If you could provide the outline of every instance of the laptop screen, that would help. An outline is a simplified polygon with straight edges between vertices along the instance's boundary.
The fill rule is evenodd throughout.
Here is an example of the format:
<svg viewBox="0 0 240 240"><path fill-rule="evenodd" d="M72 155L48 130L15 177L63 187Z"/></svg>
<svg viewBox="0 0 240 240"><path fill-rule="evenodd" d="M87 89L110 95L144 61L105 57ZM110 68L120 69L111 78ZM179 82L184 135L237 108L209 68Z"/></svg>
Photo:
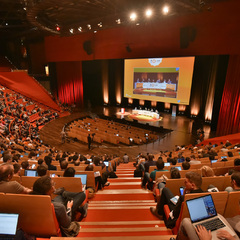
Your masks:
<svg viewBox="0 0 240 240"><path fill-rule="evenodd" d="M25 170L24 175L25 176L29 176L34 177L38 176L37 171L35 170Z"/></svg>
<svg viewBox="0 0 240 240"><path fill-rule="evenodd" d="M82 185L86 185L87 183L87 174L75 174L74 178L75 177L81 178Z"/></svg>
<svg viewBox="0 0 240 240"><path fill-rule="evenodd" d="M187 200L186 202L191 220L193 223L196 222L200 221L213 217L217 216L217 214L212 197L211 195L206 195L198 198Z"/></svg>
<svg viewBox="0 0 240 240"><path fill-rule="evenodd" d="M165 161L164 166L170 166L170 162L166 162Z"/></svg>
<svg viewBox="0 0 240 240"><path fill-rule="evenodd" d="M109 164L109 162L108 161L104 161L104 163L106 166L107 168Z"/></svg>
<svg viewBox="0 0 240 240"><path fill-rule="evenodd" d="M180 172L182 170L181 166L175 166L175 168L177 168Z"/></svg>
<svg viewBox="0 0 240 240"><path fill-rule="evenodd" d="M0 213L0 236L14 236L16 233L17 226L18 220L19 215L18 214Z"/></svg>

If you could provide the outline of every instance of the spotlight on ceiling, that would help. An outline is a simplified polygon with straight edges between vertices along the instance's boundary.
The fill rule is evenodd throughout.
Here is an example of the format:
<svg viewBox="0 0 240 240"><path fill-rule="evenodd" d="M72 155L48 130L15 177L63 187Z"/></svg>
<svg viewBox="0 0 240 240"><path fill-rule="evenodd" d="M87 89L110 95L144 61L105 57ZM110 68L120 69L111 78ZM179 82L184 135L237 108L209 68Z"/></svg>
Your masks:
<svg viewBox="0 0 240 240"><path fill-rule="evenodd" d="M72 35L74 31L71 27L71 29L69 29L69 31Z"/></svg>
<svg viewBox="0 0 240 240"><path fill-rule="evenodd" d="M119 19L117 19L116 22L117 24L121 24L121 20Z"/></svg>
<svg viewBox="0 0 240 240"><path fill-rule="evenodd" d="M59 31L60 31L60 29L59 25L56 25L56 30Z"/></svg>
<svg viewBox="0 0 240 240"><path fill-rule="evenodd" d="M103 26L101 21L100 23L99 21L98 26L99 27L101 28Z"/></svg>
<svg viewBox="0 0 240 240"><path fill-rule="evenodd" d="M82 27L78 27L78 31L81 32L82 32Z"/></svg>
<svg viewBox="0 0 240 240"><path fill-rule="evenodd" d="M87 26L90 31L91 29L91 25L89 23Z"/></svg>
<svg viewBox="0 0 240 240"><path fill-rule="evenodd" d="M151 9L147 9L145 13L146 17L151 17L153 13Z"/></svg>
<svg viewBox="0 0 240 240"><path fill-rule="evenodd" d="M163 14L167 15L169 12L169 8L166 4L166 6L164 6L162 10L163 12Z"/></svg>
<svg viewBox="0 0 240 240"><path fill-rule="evenodd" d="M137 16L135 12L134 12L130 14L130 19L131 21L135 21L137 18Z"/></svg>
<svg viewBox="0 0 240 240"><path fill-rule="evenodd" d="M94 32L95 33L97 33L96 29Z"/></svg>

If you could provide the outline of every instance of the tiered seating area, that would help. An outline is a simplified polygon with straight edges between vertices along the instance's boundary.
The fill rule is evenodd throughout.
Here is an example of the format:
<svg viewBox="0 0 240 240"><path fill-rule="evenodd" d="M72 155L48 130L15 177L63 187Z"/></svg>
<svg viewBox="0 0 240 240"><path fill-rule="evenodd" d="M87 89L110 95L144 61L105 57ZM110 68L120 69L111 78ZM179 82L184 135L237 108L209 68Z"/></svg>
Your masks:
<svg viewBox="0 0 240 240"><path fill-rule="evenodd" d="M142 178L134 178L133 175L134 168L131 162L128 164L122 164L117 167L116 175L118 175L118 179L109 179L110 186L105 188L103 191L98 191L93 199L89 199L89 206L88 215L81 223L81 230L78 236L82 239L100 239L102 238L111 240L116 239L136 239L170 239L172 232L164 226L164 222L157 219L149 211L150 206L155 206L155 202L152 193L142 190L140 184Z"/></svg>
<svg viewBox="0 0 240 240"><path fill-rule="evenodd" d="M100 143L104 141L114 144L122 143L127 145L131 145L132 143L139 144L143 144L148 142L157 140L158 136L152 132L147 130L131 126L127 126L119 123L98 118L95 119L86 118L76 121L70 124L69 128L68 137L76 138L82 141L87 143L87 138L88 134L94 134L94 141Z"/></svg>
<svg viewBox="0 0 240 240"><path fill-rule="evenodd" d="M169 239L177 233L180 222L188 213L184 201L178 222L173 230L167 229L163 221L151 214L150 207L157 206L152 192L141 188L141 178L133 178L133 172L135 168L132 163L118 165L120 158L116 156L100 156L101 160L107 160L116 171L118 178L109 179L110 185L101 190L97 190L94 173L98 171L102 177L106 170L105 166L94 166L93 171L85 171L87 165L85 159L90 159L89 154L83 157L76 153L66 153L64 158L69 160L69 165L75 168L77 174L87 174L87 186L95 189L96 193L94 197L89 200L89 208L87 217L80 222L81 228L78 237L84 240L106 239L115 240L122 238L130 240L141 239ZM46 156L51 156L53 160L52 164L56 166L57 170L47 172L51 177L53 173L59 177L53 178L57 188L62 187L69 191L78 192L82 190L82 183L80 178L64 177L58 159L62 157L63 153L41 143L38 134L39 129L48 122L56 118L58 113L50 108L26 98L11 90L1 86L0 97L2 102L1 117L1 153L7 151L14 156L19 155L18 164L28 160L31 169L33 164L37 165L37 160L42 159ZM228 218L240 213L238 204L240 197L240 192L227 193L223 191L230 183L230 176L223 176L231 169L239 171L240 167L234 166L234 160L239 156L240 148L236 143L228 146L221 144L214 147L210 144L196 147L190 146L183 148L179 147L173 152L161 152L155 155L155 161L160 155L166 163L170 154L172 158L185 158L193 155L202 163L191 165L190 170L180 170L181 179L170 179L170 171L158 172L156 176L159 177L163 174L169 178L166 182L166 186L177 196L179 192L179 187L184 185L184 179L186 171L195 171L202 175L201 167L206 166L212 167L215 176L203 178L202 190L206 191L209 184L215 185L220 191L212 194L218 212ZM19 225L24 231L35 236L56 240L61 238L60 229L49 197L45 196L17 195L0 193L0 212L20 213ZM88 134L95 133L94 140L98 142L107 141L115 144L119 142L126 144L129 136L138 144L145 143L147 133L150 140L155 140L155 135L148 131L143 131L133 127L129 128L124 125L100 119L85 119L72 122L69 135L86 142ZM20 176L14 176L12 180L17 181L26 187L31 188L38 177L25 177L23 169ZM29 159L28 154L32 151L39 155L34 159ZM72 156L77 156L75 161L81 161L78 167L73 165ZM208 155L215 155L217 162L211 163ZM188 194L184 200L195 197L202 194ZM222 161L222 156L227 157L227 161ZM232 153L233 157L228 157L228 152ZM150 167L150 172L156 167ZM182 166L178 162L175 166ZM170 170L171 166L166 168Z"/></svg>

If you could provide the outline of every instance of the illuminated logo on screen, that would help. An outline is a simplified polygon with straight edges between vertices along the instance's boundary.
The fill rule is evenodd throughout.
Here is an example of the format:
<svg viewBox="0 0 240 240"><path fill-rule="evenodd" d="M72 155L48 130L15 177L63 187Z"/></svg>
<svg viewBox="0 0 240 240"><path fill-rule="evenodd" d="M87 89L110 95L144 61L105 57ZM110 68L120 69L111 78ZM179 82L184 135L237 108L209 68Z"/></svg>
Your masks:
<svg viewBox="0 0 240 240"><path fill-rule="evenodd" d="M162 58L152 58L154 59L149 59L149 63L153 66L157 66L162 62Z"/></svg>

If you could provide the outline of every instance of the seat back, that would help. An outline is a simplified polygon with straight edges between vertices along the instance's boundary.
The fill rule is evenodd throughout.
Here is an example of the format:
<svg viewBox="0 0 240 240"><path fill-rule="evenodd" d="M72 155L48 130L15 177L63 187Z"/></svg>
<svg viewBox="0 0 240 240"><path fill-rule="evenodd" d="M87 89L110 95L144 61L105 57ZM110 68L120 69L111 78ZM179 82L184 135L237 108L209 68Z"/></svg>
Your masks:
<svg viewBox="0 0 240 240"><path fill-rule="evenodd" d="M22 181L22 185L25 187L32 189L34 182L40 177L33 177L23 176L21 177Z"/></svg>
<svg viewBox="0 0 240 240"><path fill-rule="evenodd" d="M225 178L224 176L218 176L216 177L203 177L202 180L202 189L203 191L207 191L208 187L210 184L218 188L220 192L224 190L224 186Z"/></svg>
<svg viewBox="0 0 240 240"><path fill-rule="evenodd" d="M54 210L52 205L50 196L31 195L21 194L0 194L0 212L9 213L18 213L19 215L18 227L23 229L27 233L32 235L46 237L55 236L59 236L61 235L58 223L57 222Z"/></svg>
<svg viewBox="0 0 240 240"><path fill-rule="evenodd" d="M87 187L93 187L95 190L95 182L94 171L77 171L76 174L87 174Z"/></svg>
<svg viewBox="0 0 240 240"><path fill-rule="evenodd" d="M237 192L230 192L228 195L228 197L226 207L224 213L224 217L229 218L233 217L240 214L240 191L235 191Z"/></svg>
<svg viewBox="0 0 240 240"><path fill-rule="evenodd" d="M80 192L82 191L82 187L81 178L69 177L56 177L51 179L56 183L55 187L56 189L62 187L64 187L66 191L75 192Z"/></svg>

